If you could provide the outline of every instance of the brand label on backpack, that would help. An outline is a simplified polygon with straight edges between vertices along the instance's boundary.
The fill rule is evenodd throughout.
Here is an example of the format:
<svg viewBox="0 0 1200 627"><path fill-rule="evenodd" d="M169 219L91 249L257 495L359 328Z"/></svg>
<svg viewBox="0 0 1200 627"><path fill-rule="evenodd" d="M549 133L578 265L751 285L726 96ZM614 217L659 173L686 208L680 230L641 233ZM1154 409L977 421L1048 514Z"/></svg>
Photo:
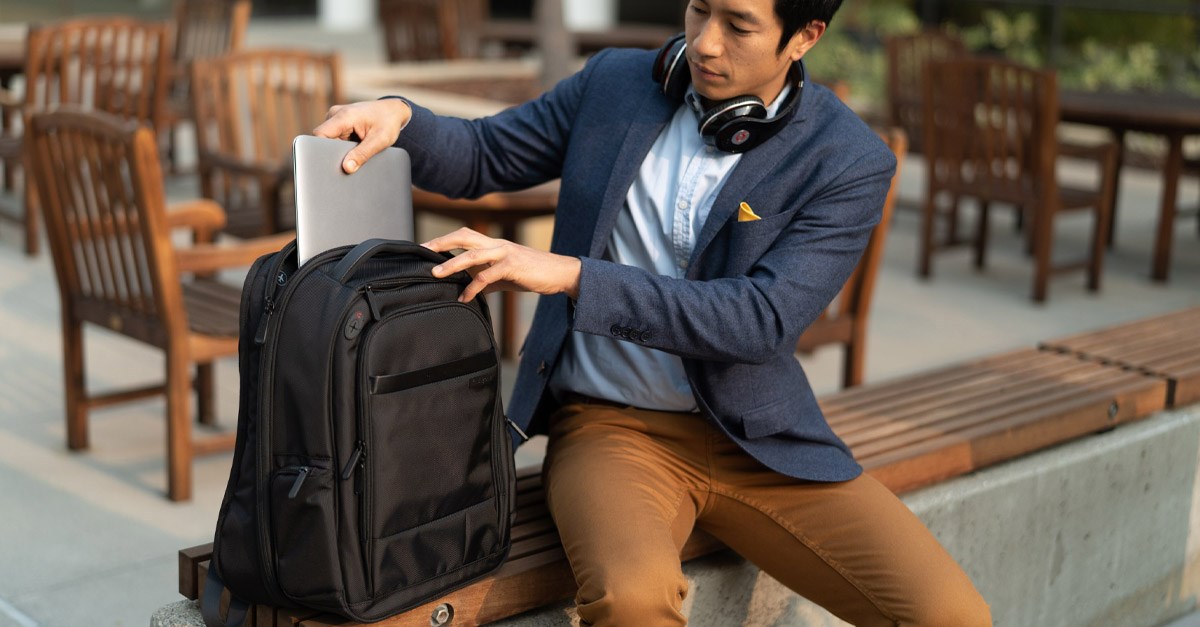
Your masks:
<svg viewBox="0 0 1200 627"><path fill-rule="evenodd" d="M352 340L358 336L361 332L366 323L366 312L362 310L356 310L351 315L346 325L344 332L346 339Z"/></svg>

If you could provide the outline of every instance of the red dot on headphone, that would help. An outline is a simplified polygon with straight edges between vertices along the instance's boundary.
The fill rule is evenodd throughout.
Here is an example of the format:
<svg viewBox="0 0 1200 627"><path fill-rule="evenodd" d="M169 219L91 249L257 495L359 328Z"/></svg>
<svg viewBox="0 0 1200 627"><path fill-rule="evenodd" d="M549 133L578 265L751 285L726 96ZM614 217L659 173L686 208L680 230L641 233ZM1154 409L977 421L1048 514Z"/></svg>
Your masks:
<svg viewBox="0 0 1200 627"><path fill-rule="evenodd" d="M735 133L731 139L732 143L735 145L740 145L744 143L749 139L751 135L749 131L743 129Z"/></svg>

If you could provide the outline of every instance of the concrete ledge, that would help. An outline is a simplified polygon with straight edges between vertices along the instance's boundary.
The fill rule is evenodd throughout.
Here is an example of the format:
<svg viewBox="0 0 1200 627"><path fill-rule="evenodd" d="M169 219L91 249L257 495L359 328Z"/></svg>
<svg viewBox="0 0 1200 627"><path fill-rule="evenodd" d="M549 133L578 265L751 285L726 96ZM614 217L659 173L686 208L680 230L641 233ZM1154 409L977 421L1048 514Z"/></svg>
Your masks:
<svg viewBox="0 0 1200 627"><path fill-rule="evenodd" d="M1150 627L1193 611L1200 588L1200 486L1196 480L1200 461L1200 404L1060 446L907 495L903 500L927 525L965 569L991 605L996 625L1037 625L1043 627L1089 625ZM683 568L693 587L684 608L694 626L757 625L832 626L845 624L793 593L734 554L726 552L690 562ZM509 627L561 626L575 623L571 602L565 602L495 624ZM191 601L168 605L156 612L151 627L190 627L203 624Z"/></svg>

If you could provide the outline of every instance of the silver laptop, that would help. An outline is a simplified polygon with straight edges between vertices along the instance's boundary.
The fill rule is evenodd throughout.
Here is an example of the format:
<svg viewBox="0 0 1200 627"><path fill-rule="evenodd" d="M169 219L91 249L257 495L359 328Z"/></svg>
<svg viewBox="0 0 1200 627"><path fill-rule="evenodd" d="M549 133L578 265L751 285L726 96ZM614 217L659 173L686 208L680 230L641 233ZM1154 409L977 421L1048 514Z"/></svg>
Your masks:
<svg viewBox="0 0 1200 627"><path fill-rule="evenodd" d="M411 184L411 166L408 153L400 148L389 147L364 163L356 173L349 175L342 170L341 163L345 156L356 144L352 142L305 135L296 137L293 142L293 158L298 249L298 260L301 265L320 252L344 245L354 245L373 238L412 240L414 236Z"/></svg>

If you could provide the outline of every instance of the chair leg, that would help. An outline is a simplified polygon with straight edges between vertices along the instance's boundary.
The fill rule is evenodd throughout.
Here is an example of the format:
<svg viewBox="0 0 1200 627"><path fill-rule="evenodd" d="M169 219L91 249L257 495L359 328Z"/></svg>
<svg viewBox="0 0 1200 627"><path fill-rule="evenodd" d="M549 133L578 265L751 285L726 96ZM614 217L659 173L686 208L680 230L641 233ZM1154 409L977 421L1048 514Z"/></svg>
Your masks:
<svg viewBox="0 0 1200 627"><path fill-rule="evenodd" d="M168 498L173 501L183 501L190 500L192 487L192 451L190 415L190 365L185 357L176 349L168 348L167 353L167 462Z"/></svg>
<svg viewBox="0 0 1200 627"><path fill-rule="evenodd" d="M1102 206L1096 208L1094 214L1094 227L1089 255L1087 274L1087 291L1095 292L1100 289L1104 258L1108 245L1108 234L1111 228L1110 218L1111 214L1108 208Z"/></svg>
<svg viewBox="0 0 1200 627"><path fill-rule="evenodd" d="M1047 295L1051 261L1053 234L1053 212L1047 207L1037 207L1033 216L1034 242L1034 281L1032 297L1034 301L1040 303L1045 302Z"/></svg>
<svg viewBox="0 0 1200 627"><path fill-rule="evenodd" d="M67 443L68 450L83 450L89 447L88 426L88 416L82 323L71 319L71 314L64 310L62 318L64 361L64 373Z"/></svg>
<svg viewBox="0 0 1200 627"><path fill-rule="evenodd" d="M39 214L37 197L30 181L27 176L24 186L23 194L24 210L25 244L25 251L28 256L33 257L38 255L40 248L39 230L38 226Z"/></svg>
<svg viewBox="0 0 1200 627"><path fill-rule="evenodd" d="M845 346L843 368L843 378L842 385L843 389L861 385L863 380L865 335L852 339Z"/></svg>
<svg viewBox="0 0 1200 627"><path fill-rule="evenodd" d="M936 196L932 193L927 193L922 215L918 262L918 275L923 278L931 277L931 266L934 243L934 236L936 228Z"/></svg>
<svg viewBox="0 0 1200 627"><path fill-rule="evenodd" d="M989 236L990 214L990 205L988 201L980 199L979 204L980 209L976 235L974 246L974 264L977 269L983 269L986 259L986 249Z"/></svg>
<svg viewBox="0 0 1200 627"><path fill-rule="evenodd" d="M215 401L214 366L212 362L197 364L196 368L195 391L197 399L197 419L199 423L211 426L216 424Z"/></svg>

